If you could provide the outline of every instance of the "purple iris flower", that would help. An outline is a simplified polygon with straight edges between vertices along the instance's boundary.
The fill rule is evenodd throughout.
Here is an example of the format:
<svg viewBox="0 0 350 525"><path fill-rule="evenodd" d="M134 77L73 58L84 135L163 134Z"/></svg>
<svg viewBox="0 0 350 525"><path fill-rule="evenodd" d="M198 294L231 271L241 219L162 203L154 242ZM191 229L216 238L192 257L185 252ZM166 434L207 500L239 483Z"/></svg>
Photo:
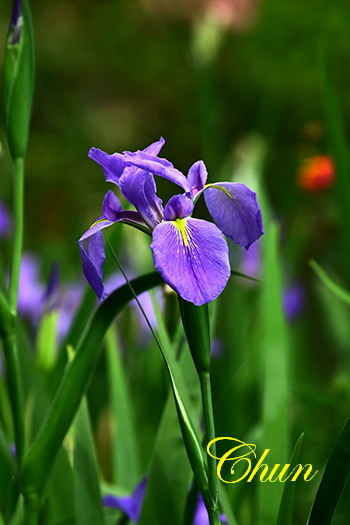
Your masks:
<svg viewBox="0 0 350 525"><path fill-rule="evenodd" d="M302 316L305 310L306 302L306 296L304 287L299 281L294 280L284 287L283 292L282 301L284 313L287 320L291 322L295 321ZM258 241L246 252L242 254L239 270L243 273L251 277L260 278L261 274L262 257L261 252L261 243ZM254 286L254 281L243 280L244 284L250 286Z"/></svg>
<svg viewBox="0 0 350 525"><path fill-rule="evenodd" d="M287 318L290 322L296 321L300 317L302 316L305 310L306 303L305 290L299 281L294 281L285 288L283 292L283 305L285 314Z"/></svg>
<svg viewBox="0 0 350 525"><path fill-rule="evenodd" d="M2 238L6 237L10 234L12 226L12 222L11 217L5 205L0 201L0 238Z"/></svg>
<svg viewBox="0 0 350 525"><path fill-rule="evenodd" d="M146 488L147 484L147 478L146 476L136 488L132 495L129 496L119 497L112 495L106 495L103 499L103 505L107 507L122 511L133 522L137 523L140 515L144 498Z"/></svg>
<svg viewBox="0 0 350 525"><path fill-rule="evenodd" d="M42 283L39 276L40 270L40 264L38 259L32 254L24 254L21 261L18 301L18 310L21 315L28 318L36 325L39 321L42 309L42 303L45 293L45 287Z"/></svg>
<svg viewBox="0 0 350 525"><path fill-rule="evenodd" d="M106 181L116 184L127 201L135 207L136 211L124 210L120 201L112 191L107 192L102 205L102 214L79 241L84 273L88 281L100 299L106 298L106 292L103 282L103 266L105 257L103 236L101 230L119 221L128 223L152 235L151 249L155 266L165 282L170 286L184 299L197 305L202 305L218 297L225 287L230 276L230 269L227 244L222 234L246 249L263 234L261 213L255 193L243 184L224 182L206 184L207 172L205 164L201 161L194 163L186 177L167 160L157 156L165 142L162 138L142 151L108 154L96 148L90 149L89 156L103 167ZM167 179L181 188L184 193L172 196L164 208L161 200L156 193L156 186L153 174ZM191 217L198 198L204 192L205 203L215 223Z"/></svg>
<svg viewBox="0 0 350 525"><path fill-rule="evenodd" d="M121 510L129 519L135 523L138 522L141 512L145 493L147 485L147 476L142 481L136 488L132 495L128 496L119 497L112 495L107 495L103 497L103 506L117 510ZM209 525L209 521L208 514L201 495L198 495L194 518L193 525ZM220 518L222 525L228 525L225 515L221 515Z"/></svg>

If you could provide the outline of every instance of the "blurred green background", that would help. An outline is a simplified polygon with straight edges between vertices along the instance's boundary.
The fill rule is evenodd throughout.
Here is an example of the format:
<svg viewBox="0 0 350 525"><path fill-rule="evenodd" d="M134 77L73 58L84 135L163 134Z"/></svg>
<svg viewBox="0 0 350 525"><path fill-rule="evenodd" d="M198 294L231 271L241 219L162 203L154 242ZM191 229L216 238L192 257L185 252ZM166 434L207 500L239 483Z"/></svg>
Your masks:
<svg viewBox="0 0 350 525"><path fill-rule="evenodd" d="M295 182L297 164L305 150L324 152L323 116L318 63L320 43L325 46L336 69L342 89L343 111L350 111L346 85L350 75L346 66L349 53L348 25L349 3L345 0L330 4L326 0L294 1L263 0L256 2L255 18L248 27L237 27L238 23L222 28L221 41L213 60L205 66L194 52L194 32L203 17L206 2L153 0L49 1L44 3L35 0L31 3L36 42L36 85L31 136L27 163L25 248L44 252L76 268L78 264L77 240L86 227L100 212L100 202L106 190L101 170L86 157L90 147L95 146L110 152L142 148L162 135L168 142L163 154L185 173L194 160L201 158L208 164L211 181L216 179L224 162L242 137L254 130L273 134L264 176L276 211L286 217L294 216L300 205L314 206L314 199L305 200ZM8 201L10 194L10 167L2 129L0 139L3 146L0 162L2 198ZM11 2L2 2L0 13L1 60ZM313 131L309 123L320 121L320 130Z"/></svg>

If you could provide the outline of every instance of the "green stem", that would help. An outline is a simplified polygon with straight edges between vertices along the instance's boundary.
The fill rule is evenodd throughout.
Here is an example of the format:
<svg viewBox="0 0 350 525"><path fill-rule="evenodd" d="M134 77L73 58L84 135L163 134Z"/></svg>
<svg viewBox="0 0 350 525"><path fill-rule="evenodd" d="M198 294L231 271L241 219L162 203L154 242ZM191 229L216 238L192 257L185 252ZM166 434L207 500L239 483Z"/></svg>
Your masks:
<svg viewBox="0 0 350 525"><path fill-rule="evenodd" d="M209 371L199 371L199 377L203 409L205 432L205 442L208 443L215 438L215 428L212 401L211 386L210 375ZM208 478L209 492L214 504L207 509L209 517L210 525L220 525L220 521L218 503L218 480L216 472L216 466L215 459L208 454L207 456L208 466ZM213 456L216 456L215 443L213 443L211 450L212 450Z"/></svg>
<svg viewBox="0 0 350 525"><path fill-rule="evenodd" d="M38 525L39 521L39 500L37 492L28 492L24 494L24 518L23 525Z"/></svg>
<svg viewBox="0 0 350 525"><path fill-rule="evenodd" d="M2 339L6 366L6 373L8 386L9 396L11 407L13 423L16 449L16 456L21 469L23 456L25 440L24 431L24 415L20 376L20 370L18 356L16 339L14 325L13 327L13 331L4 335Z"/></svg>
<svg viewBox="0 0 350 525"><path fill-rule="evenodd" d="M14 224L14 239L12 259L10 278L9 295L9 305L12 313L16 315L17 307L17 303L20 269L22 251L23 237L23 206L24 184L24 159L20 157L15 159L14 164L14 195L13 202Z"/></svg>

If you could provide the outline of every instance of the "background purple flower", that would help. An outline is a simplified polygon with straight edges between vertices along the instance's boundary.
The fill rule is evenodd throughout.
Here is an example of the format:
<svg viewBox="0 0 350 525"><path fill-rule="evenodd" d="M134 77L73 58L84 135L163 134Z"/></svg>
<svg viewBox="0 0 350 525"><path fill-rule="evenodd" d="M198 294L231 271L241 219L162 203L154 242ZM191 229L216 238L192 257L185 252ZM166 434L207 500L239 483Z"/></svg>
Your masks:
<svg viewBox="0 0 350 525"><path fill-rule="evenodd" d="M10 234L12 227L12 220L9 212L6 206L0 201L0 238L2 238L6 237Z"/></svg>

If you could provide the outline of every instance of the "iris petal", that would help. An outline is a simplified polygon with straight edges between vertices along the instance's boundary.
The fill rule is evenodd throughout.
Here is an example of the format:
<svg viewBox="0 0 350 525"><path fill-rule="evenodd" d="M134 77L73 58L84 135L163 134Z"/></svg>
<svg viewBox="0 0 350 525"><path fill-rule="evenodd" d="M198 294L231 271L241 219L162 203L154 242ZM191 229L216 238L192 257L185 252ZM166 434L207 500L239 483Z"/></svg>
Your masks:
<svg viewBox="0 0 350 525"><path fill-rule="evenodd" d="M190 167L187 178L189 184L191 188L192 197L195 197L196 194L204 188L208 175L206 167L203 161L197 161Z"/></svg>
<svg viewBox="0 0 350 525"><path fill-rule="evenodd" d="M164 209L164 219L167 221L172 221L178 218L183 218L188 217L192 213L194 206L193 201L189 198L184 195L176 195L171 197L166 205Z"/></svg>
<svg viewBox="0 0 350 525"><path fill-rule="evenodd" d="M162 206L162 202L156 195L156 189L153 177L151 174L143 170L128 167L121 177L119 183L122 193L129 202L134 205L151 229L153 229L162 219L163 213Z"/></svg>
<svg viewBox="0 0 350 525"><path fill-rule="evenodd" d="M239 183L219 182L207 187L204 192L204 196L207 207L215 223L222 232L235 243L248 249L250 245L260 237L264 233L260 208L257 200L256 193L243 184Z"/></svg>
<svg viewBox="0 0 350 525"><path fill-rule="evenodd" d="M105 178L107 182L111 182L118 185L119 183L119 179L122 174L125 167L125 161L124 156L118 153L115 153L111 155L97 148L91 148L88 155L90 158L102 166L104 172Z"/></svg>
<svg viewBox="0 0 350 525"><path fill-rule="evenodd" d="M97 148L91 148L88 155L89 157L102 166L105 176L106 181L119 185L119 180L126 167L126 156L133 153L124 151L125 155L119 153L109 154ZM166 141L162 137L158 140L147 147L142 151L150 155L157 155L160 151ZM140 151L135 153L141 153Z"/></svg>
<svg viewBox="0 0 350 525"><path fill-rule="evenodd" d="M103 505L114 509L123 511L129 519L136 523L139 519L145 493L147 481L147 476L142 481L136 488L133 494L129 496L120 497L112 495L106 495L103 499Z"/></svg>
<svg viewBox="0 0 350 525"><path fill-rule="evenodd" d="M153 240L150 247L152 251L156 268L164 280L184 299L197 305L202 305L215 299L224 289L230 276L230 269L228 255L228 247L219 230L214 224L200 219L187 218L174 221L165 221L158 225L153 232Z"/></svg>
<svg viewBox="0 0 350 525"><path fill-rule="evenodd" d="M103 267L105 259L104 241L102 232L101 230L110 226L116 222L125 220L136 225L146 226L138 212L134 211L123 210L119 200L111 190L106 195L103 202L103 211L106 215L99 218L82 236L79 240L79 245L82 261L83 270L86 278L100 300L106 297L103 281Z"/></svg>
<svg viewBox="0 0 350 525"><path fill-rule="evenodd" d="M173 182L183 188L186 192L190 193L190 186L185 176L180 171L175 168L172 163L165 159L150 155L144 152L138 152L134 153L131 153L126 156L126 162L130 165L135 166L148 172L162 177Z"/></svg>

